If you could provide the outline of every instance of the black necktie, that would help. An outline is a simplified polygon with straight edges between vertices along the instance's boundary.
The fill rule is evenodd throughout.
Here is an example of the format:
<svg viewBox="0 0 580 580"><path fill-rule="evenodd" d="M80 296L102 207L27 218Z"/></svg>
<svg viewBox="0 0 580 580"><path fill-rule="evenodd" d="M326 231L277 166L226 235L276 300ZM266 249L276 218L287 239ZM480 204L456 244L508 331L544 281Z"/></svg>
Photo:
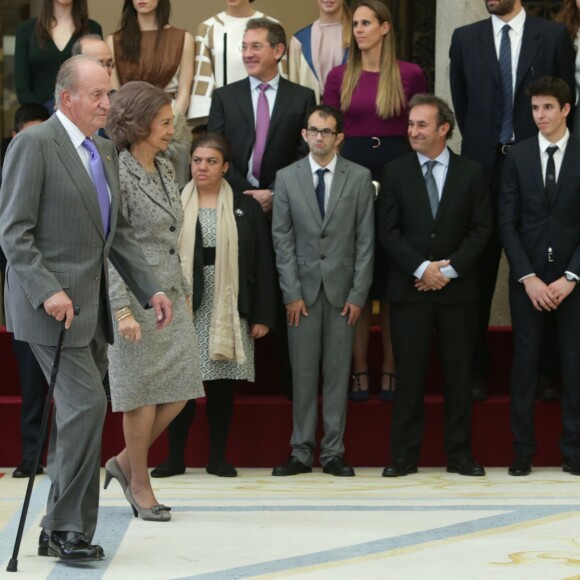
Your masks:
<svg viewBox="0 0 580 580"><path fill-rule="evenodd" d="M499 61L502 89L502 122L500 134L500 143L504 144L511 142L513 135L513 86L512 65L511 44L509 35L510 27L507 23L502 30L502 37L500 45Z"/></svg>
<svg viewBox="0 0 580 580"><path fill-rule="evenodd" d="M554 153L558 150L558 146L553 145L548 147L545 152L548 154L548 160L546 168L545 186L545 190L548 203L552 205L556 196L556 174L554 158Z"/></svg>
<svg viewBox="0 0 580 580"><path fill-rule="evenodd" d="M325 193L326 189L325 186L324 175L330 170L326 169L319 169L315 172L318 176L318 182L315 190L318 204L320 211L322 219L324 219L325 215Z"/></svg>

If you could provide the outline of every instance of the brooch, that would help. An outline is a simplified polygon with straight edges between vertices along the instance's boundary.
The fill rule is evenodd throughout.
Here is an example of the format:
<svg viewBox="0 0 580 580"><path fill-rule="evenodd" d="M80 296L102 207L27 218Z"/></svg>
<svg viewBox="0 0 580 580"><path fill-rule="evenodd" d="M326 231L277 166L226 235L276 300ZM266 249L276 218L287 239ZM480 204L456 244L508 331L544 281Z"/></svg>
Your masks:
<svg viewBox="0 0 580 580"><path fill-rule="evenodd" d="M235 209L234 213L236 217L243 217L244 215L244 211L238 208L236 209Z"/></svg>

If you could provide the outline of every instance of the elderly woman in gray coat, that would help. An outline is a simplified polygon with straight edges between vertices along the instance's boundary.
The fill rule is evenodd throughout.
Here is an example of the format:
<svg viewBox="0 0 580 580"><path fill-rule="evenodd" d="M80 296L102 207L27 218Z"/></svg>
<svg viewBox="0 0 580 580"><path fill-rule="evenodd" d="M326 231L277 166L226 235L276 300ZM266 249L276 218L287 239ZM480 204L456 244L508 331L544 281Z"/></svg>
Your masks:
<svg viewBox="0 0 580 580"><path fill-rule="evenodd" d="M174 306L174 318L172 326L164 332L154 332L157 323L153 311L139 309L136 299L125 286L116 270L110 266L110 300L116 322L115 343L109 351L109 370L113 411L124 411L123 424L126 448L106 463L105 488L113 476L121 485L135 515L147 520L166 521L170 519L169 508L160 504L153 493L147 469L148 448L190 399L204 396L191 311L191 287L183 277L177 250L178 239L183 221L183 212L174 169L171 163L159 154L167 148L174 132L171 96L145 82L135 81L124 85L114 96L106 127L107 133L118 149L123 211L133 229L146 257Z"/></svg>

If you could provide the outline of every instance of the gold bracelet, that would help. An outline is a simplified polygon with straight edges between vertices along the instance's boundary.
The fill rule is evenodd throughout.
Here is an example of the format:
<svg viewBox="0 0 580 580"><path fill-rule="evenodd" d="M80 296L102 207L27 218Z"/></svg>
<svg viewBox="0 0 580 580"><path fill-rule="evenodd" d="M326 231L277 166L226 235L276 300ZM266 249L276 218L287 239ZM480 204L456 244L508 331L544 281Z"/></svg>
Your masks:
<svg viewBox="0 0 580 580"><path fill-rule="evenodd" d="M132 316L132 313L130 312L128 312L119 317L116 317L115 319L117 323L123 319L127 317Z"/></svg>
<svg viewBox="0 0 580 580"><path fill-rule="evenodd" d="M124 307L114 312L116 313L114 313L115 320L118 320L128 314L131 314L131 311L129 307Z"/></svg>

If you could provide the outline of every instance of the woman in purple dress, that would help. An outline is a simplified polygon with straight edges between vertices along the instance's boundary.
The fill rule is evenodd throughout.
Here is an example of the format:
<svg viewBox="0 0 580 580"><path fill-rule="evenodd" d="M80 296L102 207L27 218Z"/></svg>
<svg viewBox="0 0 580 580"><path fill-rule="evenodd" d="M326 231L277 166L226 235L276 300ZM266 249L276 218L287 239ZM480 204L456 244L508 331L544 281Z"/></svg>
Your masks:
<svg viewBox="0 0 580 580"><path fill-rule="evenodd" d="M406 103L415 94L429 90L424 73L418 65L396 60L395 39L392 16L386 5L379 0L362 0L353 14L353 41L347 63L332 69L327 78L324 94L324 102L343 111L345 140L341 154L346 158L367 167L371 172L375 181L379 182L383 165L408 152L407 129L408 117ZM350 396L351 400L364 401L369 398L369 382L368 351L373 299L380 300L383 352L381 383L381 400L392 400L395 388L395 371L389 327L388 304L384 299L386 280L385 255L376 243L375 273L369 300L357 324L353 357L353 391Z"/></svg>

